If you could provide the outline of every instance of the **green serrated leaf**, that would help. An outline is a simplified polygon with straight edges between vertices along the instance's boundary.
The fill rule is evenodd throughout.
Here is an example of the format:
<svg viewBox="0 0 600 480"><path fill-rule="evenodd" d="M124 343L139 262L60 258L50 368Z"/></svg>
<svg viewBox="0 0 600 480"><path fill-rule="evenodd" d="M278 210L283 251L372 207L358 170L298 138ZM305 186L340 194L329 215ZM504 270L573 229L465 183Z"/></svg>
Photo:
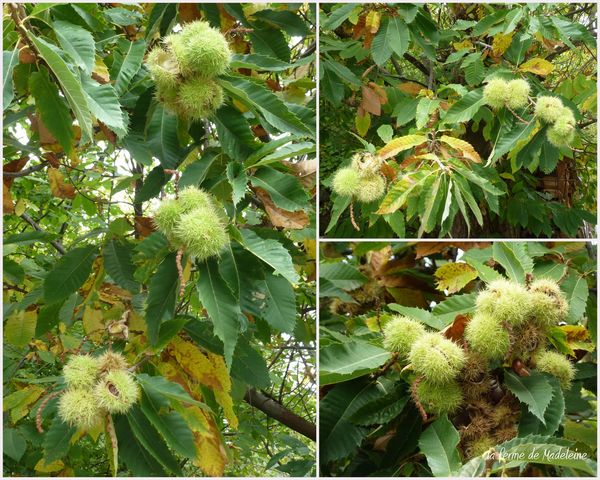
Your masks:
<svg viewBox="0 0 600 480"><path fill-rule="evenodd" d="M167 320L171 320L174 315L175 306L178 287L178 273L175 260L176 254L171 252L162 262L150 282L146 304L145 317L147 328L148 338L151 345L157 342L161 323Z"/></svg>
<svg viewBox="0 0 600 480"><path fill-rule="evenodd" d="M12 51L3 51L3 110L6 110L10 105L14 97L14 92L13 71L15 66L19 64L19 48L17 47Z"/></svg>
<svg viewBox="0 0 600 480"><path fill-rule="evenodd" d="M284 132L288 132L302 136L314 137L314 133L313 129L306 125L293 113L288 109L284 103L261 83L242 76L225 76L220 81L221 85L230 95L258 112L264 117L267 122L280 131Z"/></svg>
<svg viewBox="0 0 600 480"><path fill-rule="evenodd" d="M56 36L61 46L75 62L77 66L85 71L89 76L94 68L95 56L95 43L91 33L87 30L81 27L65 21L55 20L53 24Z"/></svg>
<svg viewBox="0 0 600 480"><path fill-rule="evenodd" d="M165 412L160 413L161 407L161 402L154 399L160 399L161 395L155 395L144 393L140 403L140 407L145 416L161 435L169 446L176 452L184 457L191 458L196 458L196 449L193 432L179 413L175 411Z"/></svg>
<svg viewBox="0 0 600 480"><path fill-rule="evenodd" d="M483 98L483 90L479 89L470 91L448 109L443 119L443 123L459 123L468 121L472 119L480 108L485 104L485 100Z"/></svg>
<svg viewBox="0 0 600 480"><path fill-rule="evenodd" d="M526 244L521 242L494 242L493 247L493 259L505 268L506 273L509 278L520 283L525 283L525 274L533 272L533 260L528 254Z"/></svg>
<svg viewBox="0 0 600 480"><path fill-rule="evenodd" d="M544 414L551 401L553 393L553 389L547 378L542 374L533 371L530 376L521 377L510 371L505 371L504 382L508 389L522 402L526 404L530 412L534 415L545 425L545 419Z"/></svg>
<svg viewBox="0 0 600 480"><path fill-rule="evenodd" d="M446 416L442 416L432 423L428 428L424 430L419 439L419 447L422 453L426 456L428 464L434 476L447 477L451 476L461 468L461 463L457 446L460 440L460 437L458 432Z"/></svg>
<svg viewBox="0 0 600 480"><path fill-rule="evenodd" d="M275 275L280 275L287 279L290 283L294 284L298 282L299 277L295 270L291 257L288 251L282 244L275 240L269 239L264 239L260 237L254 232L248 229L243 229L241 232L243 239L242 245L249 251L264 262L273 268Z"/></svg>
<svg viewBox="0 0 600 480"><path fill-rule="evenodd" d="M106 271L118 285L128 290L134 294L139 293L140 287L139 283L135 281L134 276L135 267L132 262L132 255L133 251L132 247L118 240L115 239L108 241L103 250L104 266Z"/></svg>
<svg viewBox="0 0 600 480"><path fill-rule="evenodd" d="M49 272L44 281L44 298L47 303L55 303L65 299L82 286L91 273L93 261L97 253L97 248L91 245L89 246L76 248L66 253L63 257L59 259L53 269Z"/></svg>
<svg viewBox="0 0 600 480"><path fill-rule="evenodd" d="M67 155L71 151L73 138L73 122L70 111L65 102L60 96L57 86L51 82L47 71L44 67L37 72L32 73L29 79L29 84L31 92L36 102L36 107L40 114L43 122L46 127L59 143Z"/></svg>
<svg viewBox="0 0 600 480"><path fill-rule="evenodd" d="M28 31L28 36L42 57L46 62L60 83L63 92L68 102L78 121L82 134L82 143L87 143L93 140L92 118L87 100L80 81L75 76L64 61L45 40L37 37Z"/></svg>
<svg viewBox="0 0 600 480"><path fill-rule="evenodd" d="M229 369L231 369L233 355L239 334L241 310L238 302L221 276L218 269L217 261L213 259L209 259L199 265L198 291L201 303L206 309L213 324L214 331L217 337L223 342L224 348L224 356Z"/></svg>
<svg viewBox="0 0 600 480"><path fill-rule="evenodd" d="M181 476L181 471L177 460L169 450L166 444L143 413L138 405L134 405L128 412L126 417L131 430L143 448L168 471L177 476Z"/></svg>
<svg viewBox="0 0 600 480"><path fill-rule="evenodd" d="M553 394L552 398L544 414L544 422L542 422L534 415L530 413L525 405L522 405L521 416L519 422L519 436L522 437L532 434L547 435L553 435L558 429L563 419L565 411L565 402L563 393L558 380L554 377L549 376L545 376L552 386Z"/></svg>
<svg viewBox="0 0 600 480"><path fill-rule="evenodd" d="M45 434L43 442L44 456L45 463L50 463L65 456L69 450L70 446L70 440L76 431L75 427L70 426L62 421L58 415L57 415L52 422L51 426Z"/></svg>
<svg viewBox="0 0 600 480"><path fill-rule="evenodd" d="M320 350L320 365L319 380L321 385L337 383L349 380L366 374L376 369L385 363L391 356L390 352L379 347L370 344L366 342L353 341L348 343L327 345Z"/></svg>
<svg viewBox="0 0 600 480"><path fill-rule="evenodd" d="M145 40L140 39L132 42L126 42L126 50L124 53L124 59L114 79L114 90L119 97L125 93L131 80L141 67L146 47Z"/></svg>

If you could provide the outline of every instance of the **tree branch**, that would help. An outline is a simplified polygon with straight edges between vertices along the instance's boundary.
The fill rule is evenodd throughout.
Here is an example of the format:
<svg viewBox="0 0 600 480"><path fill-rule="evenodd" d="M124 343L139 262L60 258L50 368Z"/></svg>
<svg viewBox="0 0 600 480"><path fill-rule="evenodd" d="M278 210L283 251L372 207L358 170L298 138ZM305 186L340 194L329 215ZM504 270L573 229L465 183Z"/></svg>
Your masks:
<svg viewBox="0 0 600 480"><path fill-rule="evenodd" d="M287 409L282 405L273 399L254 389L248 389L243 399L250 405L260 410L268 416L297 432L310 439L316 442L316 425L308 421Z"/></svg>
<svg viewBox="0 0 600 480"><path fill-rule="evenodd" d="M36 230L41 232L44 231L39 225L38 223L33 220L30 216L25 213L19 216ZM53 247L62 255L66 253L65 249L59 241L54 240L50 242Z"/></svg>
<svg viewBox="0 0 600 480"><path fill-rule="evenodd" d="M422 63L417 59L410 54L409 53L405 53L403 57L419 70L427 77L429 76L429 69Z"/></svg>
<svg viewBox="0 0 600 480"><path fill-rule="evenodd" d="M35 172L43 169L46 165L45 163L42 163L28 168L27 169L15 172L11 172L3 171L3 176L6 177L12 178L23 177Z"/></svg>

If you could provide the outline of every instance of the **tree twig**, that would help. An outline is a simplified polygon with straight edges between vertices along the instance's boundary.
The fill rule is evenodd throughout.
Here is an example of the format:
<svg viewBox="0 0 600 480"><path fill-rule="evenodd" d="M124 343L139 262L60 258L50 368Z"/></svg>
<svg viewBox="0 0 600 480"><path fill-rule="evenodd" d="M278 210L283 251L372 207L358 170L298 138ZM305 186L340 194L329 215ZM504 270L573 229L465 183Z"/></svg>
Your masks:
<svg viewBox="0 0 600 480"><path fill-rule="evenodd" d="M37 231L43 232L44 231L28 214L24 213L19 216ZM63 256L66 252L64 248L60 242L56 240L54 240L49 243Z"/></svg>
<svg viewBox="0 0 600 480"><path fill-rule="evenodd" d="M20 171L16 172L11 172L3 171L3 175L4 177L13 178L23 177L35 172L43 169L46 165L45 163L41 163L41 164L36 165Z"/></svg>

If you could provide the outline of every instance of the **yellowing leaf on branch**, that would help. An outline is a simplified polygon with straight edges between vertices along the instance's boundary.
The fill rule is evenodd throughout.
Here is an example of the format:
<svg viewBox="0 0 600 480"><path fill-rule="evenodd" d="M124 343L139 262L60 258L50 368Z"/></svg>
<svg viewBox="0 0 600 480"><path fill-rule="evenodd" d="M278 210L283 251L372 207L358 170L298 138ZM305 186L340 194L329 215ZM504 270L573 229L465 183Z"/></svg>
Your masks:
<svg viewBox="0 0 600 480"><path fill-rule="evenodd" d="M203 471L207 476L214 477L219 477L223 475L227 457L226 451L220 441L219 434L213 422L209 434L201 434L194 431L194 438L197 452L197 456L193 463Z"/></svg>
<svg viewBox="0 0 600 480"><path fill-rule="evenodd" d="M4 326L4 340L10 344L19 347L23 347L31 341L35 335L35 331L37 323L37 311L21 311L14 311L8 318Z"/></svg>
<svg viewBox="0 0 600 480"><path fill-rule="evenodd" d="M86 306L82 317L84 330L88 336L92 340L97 341L101 340L103 332L105 328L102 310L95 309L89 306Z"/></svg>
<svg viewBox="0 0 600 480"><path fill-rule="evenodd" d="M74 186L69 184L65 183L63 174L59 170L55 168L48 168L48 177L52 194L56 197L61 198L66 198L70 199L74 198L76 194Z"/></svg>
<svg viewBox="0 0 600 480"><path fill-rule="evenodd" d="M452 45L456 51L461 51L459 50L467 49L471 50L473 49L473 45L471 41L472 40L466 39L460 42L453 42Z"/></svg>
<svg viewBox="0 0 600 480"><path fill-rule="evenodd" d="M36 472L43 473L53 473L61 471L64 467L64 463L60 460L56 460L50 463L46 463L45 458L41 458L37 463L34 468Z"/></svg>
<svg viewBox="0 0 600 480"><path fill-rule="evenodd" d="M512 39L514 32L512 32L507 34L501 33L496 34L493 39L492 46L492 51L494 56L498 57L502 56L512 43Z"/></svg>
<svg viewBox="0 0 600 480"><path fill-rule="evenodd" d="M216 400L223 409L225 415L230 425L234 429L238 427L238 420L233 409L233 401L231 397L231 380L223 357L209 352L204 352L192 343L179 338L177 338L171 342L167 348L168 353L173 357L182 368L184 372L196 382L209 387L213 390Z"/></svg>
<svg viewBox="0 0 600 480"><path fill-rule="evenodd" d="M450 294L455 293L463 289L466 285L477 277L477 273L475 269L466 263L447 263L437 269L434 275L437 280L437 288L441 291L447 290Z"/></svg>
<svg viewBox="0 0 600 480"><path fill-rule="evenodd" d="M28 386L11 394L4 398L3 407L3 411L10 410L11 421L15 423L29 413L31 405L37 401L45 391L43 388L36 386Z"/></svg>
<svg viewBox="0 0 600 480"><path fill-rule="evenodd" d="M359 109L355 118L355 126L358 134L362 137L364 137L368 131L371 123L371 119L369 113L363 110L364 109Z"/></svg>
<svg viewBox="0 0 600 480"><path fill-rule="evenodd" d="M520 71L527 72L542 76L545 76L552 72L555 66L550 62L544 59L540 58L533 58L522 64L519 68Z"/></svg>
<svg viewBox="0 0 600 480"><path fill-rule="evenodd" d="M481 163L481 158L480 156L471 144L461 139L444 135L439 140L453 147L456 150L460 151L464 157L476 163Z"/></svg>
<svg viewBox="0 0 600 480"><path fill-rule="evenodd" d="M380 26L381 16L379 12L375 10L371 10L366 16L365 25L366 29L372 34L374 34L378 32Z"/></svg>
<svg viewBox="0 0 600 480"><path fill-rule="evenodd" d="M427 141L427 137L422 135L407 135L405 136L399 137L392 140L379 150L378 154L381 158L386 159L396 155L397 154L402 151L404 151L419 145Z"/></svg>

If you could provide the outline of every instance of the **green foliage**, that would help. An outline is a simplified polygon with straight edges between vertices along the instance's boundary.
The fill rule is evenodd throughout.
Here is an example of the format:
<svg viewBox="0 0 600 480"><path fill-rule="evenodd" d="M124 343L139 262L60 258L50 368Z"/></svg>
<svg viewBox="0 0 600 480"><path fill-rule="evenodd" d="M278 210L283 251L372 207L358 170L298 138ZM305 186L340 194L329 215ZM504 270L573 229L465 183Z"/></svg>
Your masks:
<svg viewBox="0 0 600 480"><path fill-rule="evenodd" d="M4 199L5 375L4 476L254 476L315 475L315 446L313 441L244 399L250 389L262 390L287 413L315 422L315 227L316 7L302 4L159 4L137 5L24 3L4 10L3 131L5 180ZM97 374L64 365L76 354L100 359ZM179 89L183 70L186 84Z"/></svg>
<svg viewBox="0 0 600 480"><path fill-rule="evenodd" d="M402 5L358 5L330 4L321 6L321 118L328 126L321 131L321 232L336 238L471 237L590 237L596 221L596 178L594 153L596 142L596 84L595 47L590 19L596 15L596 7L591 4L579 11L560 5L494 5L479 9L438 4ZM388 183L387 194L375 204L349 210L350 201L338 198L353 190L349 182L345 190L333 172L346 168L354 151L367 147L384 161L381 170ZM391 146L416 135L424 138L414 149L395 149ZM585 178L578 185L560 190L569 173L577 171ZM561 44L559 51L547 46Z"/></svg>
<svg viewBox="0 0 600 480"><path fill-rule="evenodd" d="M542 244L531 242L481 244L446 242L392 243L381 242L335 243L321 244L320 379L324 394L320 400L321 474L331 476L523 476L532 474L557 476L582 475L595 471L596 446L586 446L582 439L596 429L595 307L589 303L574 324L556 323L552 328L535 318L553 306L549 301L537 310L534 305L542 294L553 302L568 302L572 285L565 283L570 270L565 265L576 265L571 278L584 278L587 286L596 280L596 248L590 245L561 242ZM445 288L468 269L476 278L452 292ZM393 344L392 334L409 345L408 359ZM391 350L387 357L377 358L377 349L383 346ZM588 423L571 436L570 425ZM523 452L524 457L509 457L508 451ZM539 457L533 454L533 448L541 448ZM418 337L411 340L412 325ZM494 451L499 459L487 455ZM559 446L565 454L559 458Z"/></svg>

